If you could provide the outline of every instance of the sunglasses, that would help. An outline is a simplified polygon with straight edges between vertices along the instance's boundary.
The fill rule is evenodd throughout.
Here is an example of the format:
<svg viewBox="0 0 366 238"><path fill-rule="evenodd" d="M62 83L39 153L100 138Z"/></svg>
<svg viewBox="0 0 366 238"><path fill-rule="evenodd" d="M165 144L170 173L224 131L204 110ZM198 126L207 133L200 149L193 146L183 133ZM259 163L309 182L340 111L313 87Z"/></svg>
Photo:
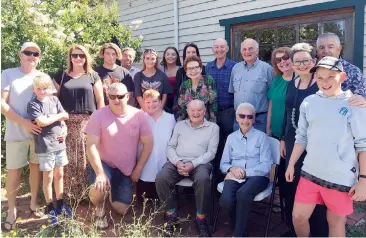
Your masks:
<svg viewBox="0 0 366 238"><path fill-rule="evenodd" d="M125 98L125 97L128 93L121 95L108 95L109 99L114 100L117 98L117 99L121 100Z"/></svg>
<svg viewBox="0 0 366 238"><path fill-rule="evenodd" d="M254 115L239 114L238 115L240 119L242 119L249 118L247 119L252 120L254 117Z"/></svg>
<svg viewBox="0 0 366 238"><path fill-rule="evenodd" d="M157 53L155 49L149 48L144 50L144 54L147 53Z"/></svg>
<svg viewBox="0 0 366 238"><path fill-rule="evenodd" d="M35 57L39 57L40 55L40 53L38 52L27 51L23 51L22 53L27 56L32 56L33 55Z"/></svg>
<svg viewBox="0 0 366 238"><path fill-rule="evenodd" d="M278 57L278 59L276 56L275 61L278 65L279 62L280 64L282 60L286 61L287 60L290 58L289 55L283 55L282 57Z"/></svg>
<svg viewBox="0 0 366 238"><path fill-rule="evenodd" d="M85 59L86 55L84 54L71 54L71 57L75 59L77 59L79 57L81 59Z"/></svg>

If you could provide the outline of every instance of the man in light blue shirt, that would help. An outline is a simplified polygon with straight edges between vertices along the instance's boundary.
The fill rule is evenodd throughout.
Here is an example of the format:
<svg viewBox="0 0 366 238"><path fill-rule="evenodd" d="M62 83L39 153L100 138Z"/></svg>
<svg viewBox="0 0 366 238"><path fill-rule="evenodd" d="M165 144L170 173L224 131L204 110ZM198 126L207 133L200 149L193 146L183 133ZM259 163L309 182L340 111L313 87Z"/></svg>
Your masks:
<svg viewBox="0 0 366 238"><path fill-rule="evenodd" d="M241 103L236 110L236 119L239 125L240 129L230 134L227 139L220 165L220 170L226 175L222 194L220 200L220 206L224 208L229 214L229 223L234 232L233 237L241 237L246 235L246 225L252 203L256 195L263 191L267 188L269 181L269 175L272 163L269 140L266 134L252 127L256 115L254 106L248 103Z"/></svg>
<svg viewBox="0 0 366 238"><path fill-rule="evenodd" d="M244 61L237 63L232 70L228 92L234 94L234 108L237 108L240 103L247 102L253 105L256 111L256 119L253 125L255 128L265 132L266 128L267 119L268 101L266 96L274 76L272 66L258 59L259 47L258 42L252 39L248 38L241 43L241 53ZM233 128L235 132L239 127L237 122L234 122Z"/></svg>

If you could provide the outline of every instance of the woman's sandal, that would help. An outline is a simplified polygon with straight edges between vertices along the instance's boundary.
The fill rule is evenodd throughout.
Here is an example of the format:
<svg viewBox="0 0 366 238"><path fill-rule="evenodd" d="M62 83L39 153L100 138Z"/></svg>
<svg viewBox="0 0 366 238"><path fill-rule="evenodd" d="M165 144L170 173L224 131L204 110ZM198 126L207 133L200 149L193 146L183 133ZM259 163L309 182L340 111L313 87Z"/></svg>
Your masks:
<svg viewBox="0 0 366 238"><path fill-rule="evenodd" d="M38 206L36 210L33 210L30 206L29 208L30 212L37 218L41 218L46 215L41 211L39 207Z"/></svg>
<svg viewBox="0 0 366 238"><path fill-rule="evenodd" d="M95 225L96 229L107 229L108 227L108 220L106 215L102 215L104 216L95 216Z"/></svg>
<svg viewBox="0 0 366 238"><path fill-rule="evenodd" d="M4 229L8 231L12 230L16 228L16 223L17 219L16 218L13 222L5 221L4 224Z"/></svg>

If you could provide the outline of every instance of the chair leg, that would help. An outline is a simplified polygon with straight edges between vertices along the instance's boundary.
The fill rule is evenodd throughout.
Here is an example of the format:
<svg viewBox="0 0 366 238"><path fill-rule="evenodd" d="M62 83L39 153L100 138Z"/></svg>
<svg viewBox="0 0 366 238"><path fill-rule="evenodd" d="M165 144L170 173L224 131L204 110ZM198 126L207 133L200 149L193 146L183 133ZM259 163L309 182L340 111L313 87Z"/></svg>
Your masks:
<svg viewBox="0 0 366 238"><path fill-rule="evenodd" d="M281 221L283 222L285 220L284 211L285 207L284 209L284 199L282 194L280 190L279 194L280 196L280 200L281 214Z"/></svg>
<svg viewBox="0 0 366 238"><path fill-rule="evenodd" d="M212 230L212 234L213 233L216 231L216 227L219 214L220 210L220 206L218 202L216 212L214 219Z"/></svg>
<svg viewBox="0 0 366 238"><path fill-rule="evenodd" d="M271 196L270 200L270 204L268 212L268 216L266 228L265 233L265 237L268 237L268 234L270 226L272 211L274 199L275 193L275 184L273 184L273 187Z"/></svg>

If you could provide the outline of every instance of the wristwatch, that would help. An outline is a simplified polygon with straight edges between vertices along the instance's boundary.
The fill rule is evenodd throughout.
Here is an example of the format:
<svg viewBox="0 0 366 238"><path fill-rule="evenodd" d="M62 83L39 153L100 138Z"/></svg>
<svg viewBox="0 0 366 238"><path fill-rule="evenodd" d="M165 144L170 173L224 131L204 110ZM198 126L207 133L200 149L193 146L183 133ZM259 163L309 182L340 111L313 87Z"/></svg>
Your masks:
<svg viewBox="0 0 366 238"><path fill-rule="evenodd" d="M361 174L360 173L359 178L363 178L366 179L366 175Z"/></svg>

